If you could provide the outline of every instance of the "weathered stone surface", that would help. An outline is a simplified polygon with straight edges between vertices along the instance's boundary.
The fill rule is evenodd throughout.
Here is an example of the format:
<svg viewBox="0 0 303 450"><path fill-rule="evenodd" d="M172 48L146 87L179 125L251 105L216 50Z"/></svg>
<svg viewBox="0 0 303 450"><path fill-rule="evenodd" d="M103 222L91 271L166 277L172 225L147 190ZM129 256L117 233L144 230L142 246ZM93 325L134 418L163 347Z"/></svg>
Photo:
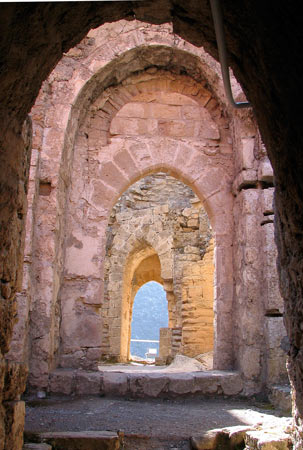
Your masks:
<svg viewBox="0 0 303 450"><path fill-rule="evenodd" d="M270 401L276 408L281 410L285 413L290 413L291 411L292 406L291 395L291 389L289 385L276 385L272 386L269 393L269 397Z"/></svg>
<svg viewBox="0 0 303 450"><path fill-rule="evenodd" d="M160 335L160 354L163 354L164 339L166 343L165 358L172 356L179 351L192 356L213 348L213 251L210 227L207 216L198 199L190 188L164 173L157 174L144 178L133 185L122 195L112 212L107 233L107 252L105 266L105 296L107 300L101 309L101 314L104 318L103 351L103 358L118 357L123 361L129 359L130 322L132 306L136 292L142 285L151 280L163 283L167 293L169 320L171 339ZM173 337L173 330L177 323L180 327L180 340L176 349ZM114 333L121 333L122 341L114 339Z"/></svg>
<svg viewBox="0 0 303 450"><path fill-rule="evenodd" d="M169 384L168 389L171 395L185 395L191 393L193 393L195 389L195 379L193 375L193 374L180 373L178 374L171 374L169 378Z"/></svg>
<svg viewBox="0 0 303 450"><path fill-rule="evenodd" d="M7 361L6 362L3 367L2 377L4 375L4 383L2 387L0 383L0 385L2 397L4 401L19 400L22 393L24 392L26 384L26 379L28 372L28 367L24 364ZM1 373L1 367L0 370Z"/></svg>
<svg viewBox="0 0 303 450"><path fill-rule="evenodd" d="M211 430L199 436L191 437L191 443L193 449L200 450L217 450L222 449L235 450L244 448L248 450L282 450L292 448L291 437L285 433L282 426L277 424L277 429L273 430L269 428L258 426L237 426Z"/></svg>
<svg viewBox="0 0 303 450"><path fill-rule="evenodd" d="M290 436L281 432L277 433L260 430L261 431L249 431L246 433L245 440L246 448L249 450L288 450L292 444Z"/></svg>
<svg viewBox="0 0 303 450"><path fill-rule="evenodd" d="M172 362L168 367L168 369L173 369L171 370L177 369L181 369L185 372L194 372L203 370L203 367L201 363L195 359L194 358L190 358L184 355L181 355L177 354L174 358Z"/></svg>
<svg viewBox="0 0 303 450"><path fill-rule="evenodd" d="M5 413L7 418L5 425L5 439L4 450L18 450L22 448L23 442L23 434L25 415L25 403L22 401L10 401L8 402L4 402Z"/></svg>
<svg viewBox="0 0 303 450"><path fill-rule="evenodd" d="M120 373L105 373L107 372L103 373L103 392L110 395L125 395L128 390L128 378L126 374Z"/></svg>
<svg viewBox="0 0 303 450"><path fill-rule="evenodd" d="M81 279L82 275L99 277L97 287L91 298L97 298L102 290L102 262L104 258L104 225L98 227L98 222L106 223L107 214L111 206L111 196L114 201L130 183L147 170L166 167L196 186L208 209L216 235L216 243L217 247L216 260L216 329L215 365L222 368L232 367L234 356L238 357L237 364L243 372L246 382L251 384L253 391L259 389L261 373L261 362L260 351L262 344L263 309L257 299L262 297L258 277L260 269L256 255L261 254L262 246L257 245L256 235L261 221L248 212L243 219L240 211L234 210L234 217L230 214L226 214L228 201L228 195L222 195L215 192L222 188L224 192L228 192L237 172L233 169L232 158L228 159L230 153L226 152L226 148L231 147L232 140L228 128L235 130L235 142L234 150L237 155L240 151L236 144L240 141L245 144L245 139L251 139L257 134L255 129L246 125L238 130L231 121L227 124L227 118L229 111L219 107L221 93L214 71L209 78L210 68L204 69L209 77L206 84L203 78L199 63L192 63L199 58L190 59L189 54L185 60L185 52L179 52L178 58L172 53L171 49L155 49L149 53L145 48L140 58L140 51L121 55L130 48L128 39L127 44L116 50L119 46L113 46L113 50L105 52L100 50L99 55L109 54L109 60L102 56L99 60L89 61L89 51L85 46L80 49L74 49L58 67L44 86L43 91L36 106L44 99L53 105L53 109L45 107L51 114L40 114L36 111L35 118L37 123L36 136L45 125L42 138L44 155L41 159L40 175L41 179L39 192L40 196L38 211L45 214L37 215L35 228L37 239L34 246L41 265L37 264L39 275L35 280L35 303L36 309L32 311L31 321L38 325L32 332L32 363L33 371L31 379L44 388L47 384L47 380L50 369L53 365L54 358L59 353L60 337L60 305L58 293L62 293L60 281L64 272L70 276L75 275ZM11 150L11 160L13 164L8 165L9 170L5 172L3 182L5 188L1 190L4 200L4 226L0 226L3 233L4 263L1 292L1 326L6 332L1 334L2 340L1 345L6 353L12 329L10 318L14 316L14 287L19 283L15 276L20 260L20 245L16 251L10 246L13 241L20 242L22 220L24 213L19 207L24 201L24 171L20 169L22 151L21 146L17 143L21 128L13 119L11 126L3 135L4 142ZM138 158L130 168L126 163L127 155L117 158L112 161L107 158L114 146L110 147L106 128L119 109L131 98L133 99L142 94L146 96L149 90L153 93L167 90L180 96L186 94L191 101L196 98L200 109L204 108L204 113L208 112L214 125L210 124L208 129L199 130L196 126L185 127L186 121L197 122L197 110L193 108L188 109L187 105L170 105L178 108L166 108L164 113L162 106L163 96L156 97L157 108L152 113L149 121L144 121L146 112L144 107L139 118L133 117L133 129L123 128L122 132L136 131L131 135L137 138L140 133L144 132L144 136L153 139L156 132L161 136L167 136L179 138L197 138L197 142L182 142L175 145L176 151L167 152L167 158L157 140L151 142L147 154L143 148ZM254 92L262 92L264 97L274 98L273 109L277 108L277 117L283 116L283 105L279 103L275 106L277 98L281 99L280 92L276 87L268 93L264 82L264 77L257 86L252 81L257 70L253 64L250 74L249 81L246 81L248 71L245 63L238 67L238 75L244 84L249 86L252 82L251 94L256 106L258 118L263 117L262 124L262 131L269 146L270 156L275 151L282 151L286 147L285 160L281 157L274 167L277 172L277 186L282 188L277 195L278 199L283 199L284 203L278 206L281 216L278 220L278 224L285 226L286 231L282 230L278 236L283 237L280 243L281 248L292 248L292 240L297 242L300 249L299 234L300 227L291 222L292 213L300 218L300 208L296 202L298 196L300 202L300 189L295 185L294 190L298 189L297 196L282 184L278 174L284 172L288 166L289 152L296 156L297 146L284 144L287 140L283 134L279 132L279 137L270 138L271 134L268 130L268 123L272 125L272 135L277 128L277 124L270 114L262 112L260 105L271 104L260 100L262 95ZM83 352L85 359L87 354L81 347L92 346L89 348L99 348L101 337L98 333L102 321L95 306L82 308L81 302L76 301L72 304L73 318L78 317L78 323L83 323L92 328L95 332L87 336L83 330L79 333L82 342L77 341L73 349L74 353ZM245 174L241 173L242 178L236 185L235 193L250 186L257 187L256 173L262 183L271 183L268 162L262 159L262 146L255 145L256 161L252 161L251 147L247 150L243 144L244 152L241 159L245 166L257 165L252 169L247 169ZM102 118L102 122L95 121L92 113L87 122L81 117L81 126L88 128L78 133L79 137L75 146L83 152L83 159L72 161L71 155L77 153L73 148L74 139L78 131L77 120L77 115L79 111L86 113L88 109L81 104L82 99L96 99L101 91L105 91L109 85L118 85L122 79L124 84L124 94L128 100L121 101L121 96L116 97L116 91L108 101L107 95L112 91L107 91L103 98L98 98L94 108L90 113L98 111ZM296 285L296 281L284 284L285 289L284 296L292 306L286 311L286 315L296 311L295 315L287 325L292 349L291 356L296 356L299 362L297 336L300 335L300 320L295 318L300 316L296 309L300 303L297 298L301 290ZM81 251L78 247L82 241L77 237L69 256L66 260L71 265L65 269L75 269L75 272L64 271L63 266L64 257L62 249L67 247L63 244L64 228L63 223L68 223L73 230L79 230L89 237L85 240L86 248ZM98 178L101 174L108 183L107 189L110 193L105 201L97 205L90 204L90 176ZM26 100L19 82L16 89L20 89L20 97L27 101L24 104L18 100L17 107L12 106L12 91L9 91L8 109L4 106L4 116L13 111L13 116L23 121L24 116L33 100L34 94ZM178 8L170 8L171 14L177 14L174 25L178 32L182 32L186 36L190 36L194 43L200 42L200 22L197 26L196 34L188 25L189 20L183 20L182 14L178 13ZM93 81L100 84L87 83L93 85L91 93L82 89L93 73L97 73L102 66L107 66L108 61L115 56L122 59L114 64L115 79L106 71L99 77L93 77ZM30 72L24 71L24 77L34 81L23 85L27 94L32 89L37 90L40 84L35 81L45 77L48 69L42 70L40 75L39 65L33 62L33 67L37 67L34 78ZM69 184L73 187L70 190L73 203L70 211L76 203L79 206L74 215L66 216L64 212L65 196L65 189ZM290 280L292 280L293 267L297 264L300 269L300 255L297 251L297 246L294 246L294 262L288 272L288 266L293 257L287 254L282 261ZM83 178L76 186L69 172L70 167L79 167L89 153L86 166L83 165ZM155 72L142 75L142 71L152 63L157 63L158 67L163 67L170 75L165 77L162 72L161 77L152 76ZM147 14L148 20L164 21L170 19L164 7ZM217 176L209 175L205 177L201 176L202 169L206 167L209 174L214 172L210 169L212 164L224 167L224 176L220 176L222 170L217 170ZM290 370L293 375L293 381L296 385L301 378L300 363L296 363L294 368L290 363ZM52 49L52 57L48 63L50 68L59 56L58 43L55 39ZM239 44L232 40L239 34L231 26L227 34L232 46L238 49ZM134 15L134 11L126 5L118 7L117 14L122 16L125 14ZM68 144L61 163L58 149L63 148L63 138ZM213 42L212 26L209 26L203 37ZM113 337L113 346L117 349L119 340L117 328ZM273 57L266 46L267 53L262 71L267 65L269 60ZM237 226L235 241L231 242L229 236L233 236L235 231L230 225L235 221ZM30 60L36 62L38 55L46 52L33 51ZM126 80L129 75L128 70L139 74L136 80L134 76L130 82ZM103 20L114 20L114 12L110 10ZM10 58L8 62L8 67L14 66L19 58ZM136 17L145 17L145 8L136 12ZM176 76L176 72L184 72L184 66L188 66L186 76ZM237 263L233 262L231 257L232 245L236 255ZM236 286L236 297L232 298L231 292L234 281ZM110 149L109 153L99 151L101 144L104 148L108 145ZM89 131L87 143L82 146L85 131ZM217 93L213 96L206 88L209 84ZM234 279L231 270L224 269L234 267L238 270ZM205 9L203 16L207 22L209 18L209 10ZM197 226L196 218L192 218L189 223L193 227ZM90 41L91 47L97 41L95 33ZM68 83L73 78L74 84L71 89L66 89ZM196 145L200 146L196 153L191 154L191 150ZM173 272L171 266L167 265L165 274ZM174 37L174 48L178 45L183 49L185 43L181 41L176 46ZM301 410L300 400L302 396L298 395L297 400L299 411ZM12 19L15 10L13 6L8 15ZM89 220L84 228L82 220L84 216ZM81 322L83 310L87 316L87 320ZM16 202L10 209L9 201L16 198ZM286 107L284 116L290 117L288 113L291 108ZM92 168L88 176L85 171L88 165ZM260 206L258 200L254 205L257 212ZM149 163L142 157L143 153L148 155ZM90 9L87 21L93 20ZM233 347L239 349L236 356L232 351ZM296 178L287 173L287 180ZM81 90L81 96L75 101L77 93ZM94 300L85 304L97 305ZM194 55L202 55L190 48ZM71 104L74 115L69 115ZM22 55L27 52L17 51L16 54ZM67 324L71 317L68 313L66 319ZM15 172L15 165L19 164L19 169ZM293 175L297 175L297 167L295 167ZM237 65L235 57L231 64ZM77 366L79 360L75 360L73 365ZM153 19L153 14L157 14L157 19ZM60 298L62 306L65 298ZM221 139L222 143L212 142ZM50 174L53 169L57 175ZM235 313L233 322L231 312ZM267 367L272 368L270 360ZM259 159L262 164L257 168ZM89 27L86 21L84 29ZM253 357L249 360L249 351ZM11 83L15 90L16 83ZM176 113L181 108L182 114ZM2 123L9 123L10 118ZM93 120L90 128L89 119ZM231 305L236 305L234 312ZM85 263L81 265L82 256ZM79 59L79 67L75 66ZM68 125L68 117L72 118ZM138 148L146 146L146 142ZM18 45L19 39L13 45ZM268 64L270 68L272 73L272 65ZM64 102L61 101L64 92ZM143 99L137 99L139 104ZM13 181L6 182L11 177ZM239 51L242 55L247 52ZM8 26L9 19L4 26ZM205 113L201 119L205 120ZM47 305L43 302L48 299ZM35 8L30 13L34 14ZM4 45L4 50L9 47ZM273 145L276 140L278 145ZM89 246L92 251L87 251ZM72 35L68 33L68 39ZM19 69L14 73L20 73ZM97 126L103 129L93 128ZM54 199L58 199L57 205ZM243 237L247 239L245 244ZM76 339L76 333L72 336ZM88 275L86 270L91 271ZM59 177L59 166L61 170ZM291 212L287 213L289 207ZM236 113L233 118L237 118Z"/></svg>
<svg viewBox="0 0 303 450"><path fill-rule="evenodd" d="M223 392L226 395L232 395L232 396L240 394L243 388L244 384L240 374L234 373L229 376L227 375L221 379L221 384Z"/></svg>
<svg viewBox="0 0 303 450"><path fill-rule="evenodd" d="M168 390L169 378L167 375L161 374L149 374L143 387L144 395L148 397L156 398L157 397L161 395L159 394L165 394Z"/></svg>
<svg viewBox="0 0 303 450"><path fill-rule="evenodd" d="M64 394L69 395L74 391L75 379L75 372L71 370L58 370L51 373L50 372L49 383L49 391L53 393Z"/></svg>
<svg viewBox="0 0 303 450"><path fill-rule="evenodd" d="M118 450L120 447L120 440L118 434L113 432L107 431L87 431L83 432L64 432L42 433L40 436L41 440L45 441L55 448L59 447L64 448L68 450L76 450L80 448L88 448L92 450Z"/></svg>
<svg viewBox="0 0 303 450"><path fill-rule="evenodd" d="M215 377L211 377L209 376L205 373L196 373L194 374L195 386L195 391L196 393L205 394L216 394L219 390L220 385L219 380Z"/></svg>
<svg viewBox="0 0 303 450"><path fill-rule="evenodd" d="M77 394L80 395L99 394L101 390L101 386L102 378L100 373L98 372L91 372L77 371L75 381L76 385L75 389Z"/></svg>
<svg viewBox="0 0 303 450"><path fill-rule="evenodd" d="M23 449L21 450L52 450L52 446L45 443L27 443L23 445Z"/></svg>
<svg viewBox="0 0 303 450"><path fill-rule="evenodd" d="M219 430L211 430L202 435L198 437L192 437L191 442L192 448L196 450L216 450L219 448L228 448L229 442L228 436L223 431Z"/></svg>

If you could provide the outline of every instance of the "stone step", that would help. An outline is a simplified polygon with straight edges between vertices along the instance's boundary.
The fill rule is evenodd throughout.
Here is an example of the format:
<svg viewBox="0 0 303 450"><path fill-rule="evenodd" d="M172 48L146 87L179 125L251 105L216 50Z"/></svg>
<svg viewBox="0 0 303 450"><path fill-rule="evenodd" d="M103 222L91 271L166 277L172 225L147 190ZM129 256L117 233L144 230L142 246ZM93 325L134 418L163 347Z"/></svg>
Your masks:
<svg viewBox="0 0 303 450"><path fill-rule="evenodd" d="M289 450L292 448L292 443L290 435L282 432L277 432L265 430L256 430L252 431L248 431L245 435L245 450Z"/></svg>
<svg viewBox="0 0 303 450"><path fill-rule="evenodd" d="M290 434L289 433L289 426L282 419L280 425L279 423L273 428L263 427L263 428L258 425L254 426L237 426L211 430L204 433L199 436L195 436L191 438L191 447L195 450L222 450L220 449L237 450L241 449L248 450L290 450L293 448Z"/></svg>
<svg viewBox="0 0 303 450"><path fill-rule="evenodd" d="M54 394L77 395L105 395L122 397L141 398L169 398L199 396L216 396L220 395L233 396L241 393L243 385L240 375L236 372L228 371L209 371L205 372L201 371L191 372L166 372L162 369L146 372L119 371L111 370L108 369L103 371L88 372L81 370L74 370L60 369L56 370L50 374L48 392Z"/></svg>
<svg viewBox="0 0 303 450"><path fill-rule="evenodd" d="M57 432L39 433L35 434L35 440L39 441L43 444L33 444L38 446L37 447L25 447L26 449L31 448L39 450L44 448L39 446L44 445L48 445L44 449L49 448L69 450L77 450L81 449L90 450L118 450L123 447L121 438L117 433L106 431L90 431L72 432L66 431L64 432ZM33 445L32 443L27 445Z"/></svg>
<svg viewBox="0 0 303 450"><path fill-rule="evenodd" d="M45 443L25 444L23 450L53 450L57 449L72 450L136 450L190 450L190 439L174 439L166 437L161 437L153 436L141 433L128 433L120 432L116 433L99 431L93 431L71 432L65 432L55 432L41 433L37 432L25 433L25 439L28 433L33 440Z"/></svg>

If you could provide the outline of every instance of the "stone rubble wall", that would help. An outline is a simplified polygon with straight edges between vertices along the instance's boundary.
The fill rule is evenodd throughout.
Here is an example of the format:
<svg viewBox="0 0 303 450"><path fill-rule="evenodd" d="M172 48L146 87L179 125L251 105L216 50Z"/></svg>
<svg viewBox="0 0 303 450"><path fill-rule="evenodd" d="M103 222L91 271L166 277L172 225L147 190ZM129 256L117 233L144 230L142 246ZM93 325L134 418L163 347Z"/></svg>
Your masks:
<svg viewBox="0 0 303 450"><path fill-rule="evenodd" d="M110 344L107 340L113 341L113 333L119 336L124 333L120 328L126 327L125 338L129 347L131 312L135 294L140 287L147 282L153 280L160 282L168 292L169 327L184 327L183 307L185 300L182 295L184 275L187 266L196 261L201 261L208 250L209 242L211 238L211 230L207 215L200 202L191 189L182 183L164 173L158 173L142 179L130 187L121 197L113 209L107 231L104 304L100 312L106 325L106 336L103 337L102 344L107 350L103 357L120 359L121 353L120 342L116 340L116 345ZM196 355L205 351L205 346L198 343L198 332L192 334L192 343L187 345L187 351ZM129 269L129 253L132 254L132 260L136 259L136 269L129 277L125 278L125 274ZM141 255L145 245L153 248L156 254L142 259ZM206 280L198 277L196 272L196 282L200 282L201 286L208 283L213 287L213 276ZM134 241L133 248L128 252L124 250L125 242ZM213 339L213 326L206 331L210 334L210 343ZM132 287L132 293L127 296L124 292L128 289L127 284ZM211 309L213 309L213 292L210 288L212 294L209 299ZM197 309L196 305L198 298L193 301L193 312ZM203 318L197 317L198 324L202 327ZM127 302L128 306L121 305L121 301ZM209 263L213 265L213 253ZM127 314L128 320L123 320L124 314ZM128 356L128 348L122 359ZM142 267L140 277L138 270ZM158 261L157 269L153 270ZM205 285L205 291L210 289Z"/></svg>
<svg viewBox="0 0 303 450"><path fill-rule="evenodd" d="M12 173L18 173L19 183L4 186L1 181L0 192L0 201L2 208L2 215L0 227L1 254L0 259L0 363L0 450L20 450L23 443L23 433L25 413L25 403L19 399L24 390L28 371L28 367L23 361L19 362L11 361L8 352L13 332L13 327L17 320L17 311L20 295L16 294L16 290L21 291L22 281L22 260L25 243L25 226L27 206L26 195L30 189L27 181L30 163L32 136L32 125L29 119L24 122L21 133L12 133L9 138L14 147L10 160L2 165L2 172L10 182L14 179ZM24 157L18 161L16 153L20 148L24 150L18 153ZM13 201L14 205L9 205L9 201Z"/></svg>
<svg viewBox="0 0 303 450"><path fill-rule="evenodd" d="M207 248L204 256L202 260L186 265L183 272L182 285L182 342L181 353L187 356L193 357L213 350L213 345L214 335L213 331L214 313L214 305L213 301L214 293L214 266L213 262L214 258L214 243L211 239Z"/></svg>

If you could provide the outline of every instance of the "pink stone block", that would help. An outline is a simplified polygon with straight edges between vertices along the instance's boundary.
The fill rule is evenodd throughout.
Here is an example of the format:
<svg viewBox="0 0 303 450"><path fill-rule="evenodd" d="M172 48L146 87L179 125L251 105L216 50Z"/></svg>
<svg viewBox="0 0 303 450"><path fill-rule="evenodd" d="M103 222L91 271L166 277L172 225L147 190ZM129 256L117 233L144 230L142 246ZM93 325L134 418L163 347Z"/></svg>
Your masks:
<svg viewBox="0 0 303 450"><path fill-rule="evenodd" d="M110 161L104 164L103 164L99 173L100 179L114 190L118 192L122 192L123 186L127 185L127 180L123 173L121 172L113 162Z"/></svg>
<svg viewBox="0 0 303 450"><path fill-rule="evenodd" d="M113 159L118 168L125 174L128 179L130 179L139 175L140 171L136 165L135 161L133 159L126 149L122 149L116 153L115 154Z"/></svg>
<svg viewBox="0 0 303 450"><path fill-rule="evenodd" d="M143 119L148 117L148 105L144 103L138 102L130 102L121 108L116 117L131 118L141 118Z"/></svg>
<svg viewBox="0 0 303 450"><path fill-rule="evenodd" d="M181 110L179 106L172 105L168 105L156 103L151 103L150 106L150 116L154 118L161 119L180 119L181 117Z"/></svg>

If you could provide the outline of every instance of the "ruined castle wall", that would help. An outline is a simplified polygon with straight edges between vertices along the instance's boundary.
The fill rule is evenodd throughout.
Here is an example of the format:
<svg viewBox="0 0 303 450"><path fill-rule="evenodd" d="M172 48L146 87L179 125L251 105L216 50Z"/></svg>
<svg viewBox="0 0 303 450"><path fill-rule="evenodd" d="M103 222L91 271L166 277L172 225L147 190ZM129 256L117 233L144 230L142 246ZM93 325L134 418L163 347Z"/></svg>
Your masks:
<svg viewBox="0 0 303 450"><path fill-rule="evenodd" d="M71 278L63 287L61 301L64 297L62 328L64 332L61 339L66 343L67 327L71 330L71 324L77 335L70 331L69 341L73 347L63 348L63 352L74 354L79 350L79 330L84 319L84 315L78 315L74 300L69 299L68 286L78 277L87 278L82 281L82 287L89 279L101 277L94 294L94 305L102 301L100 290L103 283L104 232L113 203L130 184L145 173L163 169L184 180L193 187L201 199L209 198L205 206L211 205L212 201L231 205L231 198L228 194L228 182L223 191L218 192L218 186L225 183L232 172L232 163L231 147L226 129L226 121L216 108L216 100L212 102L210 94L201 86L188 78L161 71L155 70L139 74L124 82L120 89L108 90L93 104L79 135L79 140L75 148L68 217L70 233L66 255L66 279ZM117 125L121 116L112 105L127 105L131 102L132 110L128 112L132 125L120 129ZM187 106L191 106L190 114L201 115L201 123L196 119L194 127L188 128L184 125L189 119L183 115L188 111ZM163 265L162 279L171 279L172 263ZM121 246L130 253L135 236L121 242ZM142 112L141 104L153 100L152 107L143 112L143 117L138 117ZM223 211L216 202L216 207L211 210L211 219ZM195 169L201 163L205 169L202 177L197 176ZM172 246L167 240L165 248L160 251L156 248L159 257ZM108 133L108 143L100 147L104 133ZM231 250L231 245L221 246L223 252ZM217 339L224 348L225 342L223 335ZM228 351L221 352L223 360L228 358ZM86 347L93 347L96 341L92 340L89 346L86 339ZM181 302L176 305L181 318ZM225 226L232 218L226 214ZM223 237L231 240L230 232ZM103 131L104 126L108 126L108 132ZM126 114L122 106L121 115ZM160 99L155 102L155 94ZM200 133L204 133L204 138L200 138ZM217 270L220 279L221 270ZM219 129L224 130L220 136ZM157 111L158 117L154 117Z"/></svg>
<svg viewBox="0 0 303 450"><path fill-rule="evenodd" d="M240 112L236 115L234 123L234 140L239 143L235 148L239 151L235 156L236 175L233 185L233 193L235 197L234 217L237 222L235 229L234 264L235 288L234 296L235 302L235 329L234 340L236 365L240 369L245 381L246 390L248 394L264 387L287 381L286 362L286 355L281 346L281 342L286 333L283 323L283 301L280 295L276 264L277 252L274 240L274 194L272 169L259 135L257 128L252 126L253 122L247 120L247 113Z"/></svg>
<svg viewBox="0 0 303 450"><path fill-rule="evenodd" d="M106 229L112 207L124 191L133 183L144 176L161 170L168 172L189 185L199 197L208 214L214 232L215 250L215 282L214 287L215 309L214 353L216 368L239 368L246 380L253 378L251 390L259 390L260 384L273 369L274 355L279 353L275 324L282 318L261 314L269 308L264 306L272 287L254 276L243 277L243 268L264 274L264 263L250 261L251 250L265 251L272 275L270 279L275 284L274 252L269 249L272 238L271 223L261 225L268 231L261 244L252 242L252 236L259 237L245 208L242 191L272 188L267 183L269 165L266 155L257 154L261 148L254 122L250 116L239 116L226 106L217 64L200 49L195 48L173 35L170 26L151 26L134 21L108 25L103 29L94 30L75 48L65 55L43 86L32 117L37 123L37 148L40 153L38 176L42 194L37 197L32 245L35 254L34 271L31 282L32 321L39 325L30 338L32 368L31 383L34 388L47 388L48 374L59 362L66 367L73 366L92 367L101 355L103 319L101 312L104 288L104 263L106 248ZM253 368L245 374L246 358L252 348L245 331L249 322L256 323ZM256 285L252 303L246 300L247 282ZM262 356L263 343L258 336L265 336L271 351ZM256 211L251 215L263 214L261 197L254 205ZM166 287L170 300L174 302L173 285ZM60 334L65 344L65 348L59 348ZM249 235L250 225L252 233L245 242L239 237ZM181 104L176 103L176 95L183 100ZM234 84L236 96L242 95ZM130 251L132 242L124 246Z"/></svg>
<svg viewBox="0 0 303 450"><path fill-rule="evenodd" d="M59 338L58 326L61 314L60 296L64 294L65 286L58 294L62 276L64 227L65 219L65 207L73 157L74 141L78 126L89 105L88 100L96 95L96 87L99 93L109 82L108 74L111 69L122 79L128 71L137 71L156 61L158 66L165 66L169 64L177 69L180 60L188 65L188 69L199 78L201 74L216 87L218 91L223 92L221 82L217 75L219 72L217 63L207 64L211 59L204 51L184 42L173 34L170 25L154 26L133 22L123 21L119 24L107 24L103 30L93 30L79 45L64 56L42 87L33 112L37 138L35 147L40 151L40 172L39 177L42 183L49 187L49 197L43 199L36 211L37 218L43 215L34 238L33 247L46 249L37 251L36 267L41 275L33 280L34 300L33 318L40 324L40 317L47 317L39 327L39 337L33 335L30 340L33 347L32 356L37 355L30 380L31 384L47 387L47 373L56 363ZM87 302L97 302L95 291L99 290L102 297L102 287L98 280L91 279L85 289L82 278L76 279L67 277L64 282L70 284L69 291L78 291L80 285ZM138 56L135 51L107 70L106 65L127 50L135 49L139 46L147 43L153 45L151 53L143 47ZM91 311L91 317L88 324L96 330L96 340L100 339L97 332L99 319L95 312ZM182 51L192 51L193 55L203 55L204 60L196 59L190 62L188 53ZM173 46L176 50L183 49L179 56L175 56L169 46ZM103 133L97 135L97 141L101 144L105 142ZM87 139L83 136L83 146L78 136L78 144L85 149ZM78 350L84 360L90 351L83 352ZM86 305L79 307L87 310L95 307ZM91 78L88 90L84 84ZM94 136L92 132L89 141L93 143ZM166 44L166 48L154 47ZM94 292L91 296L92 285ZM50 306L45 309L44 304Z"/></svg>
<svg viewBox="0 0 303 450"><path fill-rule="evenodd" d="M9 139L12 146L12 151L10 155L10 159L4 162L1 155L2 172L6 178L6 185L1 182L0 195L0 201L2 208L2 213L0 227L1 253L0 260L0 400L0 449L10 450L21 449L23 442L23 433L25 413L25 404L21 399L21 395L25 389L28 368L22 359L12 361L8 353L13 332L13 328L17 321L17 313L18 303L23 304L22 294L18 295L16 300L16 291L22 292L22 262L25 243L25 227L27 207L26 196L31 189L28 184L28 176L30 165L32 134L31 120L26 120L18 133L10 132L1 138ZM13 184L15 174L19 179L19 183Z"/></svg>
<svg viewBox="0 0 303 450"><path fill-rule="evenodd" d="M121 347L126 341L126 347L122 353L127 360L129 350L131 313L135 293L145 283L152 280L160 282L167 291L169 322L171 327L184 327L182 311L184 299L181 294L185 268L194 261L201 261L207 251L211 234L207 215L200 202L191 189L165 173L158 173L142 179L131 186L121 197L113 209L107 231L107 249L105 265L105 282L104 303L101 310L102 317L108 317L102 342L102 357L120 358L122 349L109 343L113 334L113 329L121 328L117 335L123 334L123 327L126 327L125 340L121 339ZM187 353L198 354L204 352L204 347L198 344L199 338L193 331L193 342L196 336L195 348L187 349ZM209 280L211 288L210 307L213 311L213 276ZM142 255L150 251L155 252L155 256L149 256L142 260ZM212 322L209 331L211 343L213 340L213 327ZM133 248L129 251L124 247L129 242L133 242ZM134 260L138 268L129 275ZM152 262L156 256L159 266L154 266ZM197 320L201 327L203 322L200 315ZM125 294L130 288L133 293ZM192 310L196 309L195 301ZM127 313L127 320L123 319Z"/></svg>
<svg viewBox="0 0 303 450"><path fill-rule="evenodd" d="M181 353L187 356L193 357L213 350L214 338L213 328L214 316L214 306L213 302L214 286L214 243L212 239L206 248L202 259L192 263L186 264L183 271L182 284L182 334Z"/></svg>

